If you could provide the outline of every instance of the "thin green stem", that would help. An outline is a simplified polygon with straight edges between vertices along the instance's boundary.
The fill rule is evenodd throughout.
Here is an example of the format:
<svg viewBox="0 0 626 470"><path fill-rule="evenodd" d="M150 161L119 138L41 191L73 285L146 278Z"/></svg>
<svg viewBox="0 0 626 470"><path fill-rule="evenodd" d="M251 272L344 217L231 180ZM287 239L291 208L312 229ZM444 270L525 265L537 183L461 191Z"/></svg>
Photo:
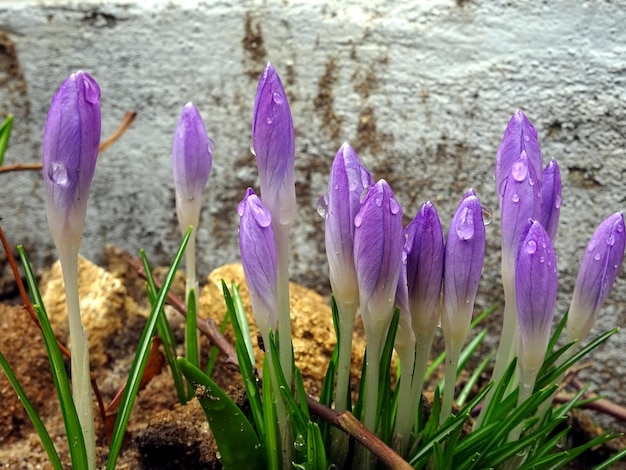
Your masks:
<svg viewBox="0 0 626 470"><path fill-rule="evenodd" d="M440 417L439 421L442 425L451 414L457 376L457 371L460 354L460 349L446 346L445 373L445 383Z"/></svg>
<svg viewBox="0 0 626 470"><path fill-rule="evenodd" d="M89 470L95 470L96 466L95 431L91 390L88 343L87 335L82 326L78 290L78 244L66 243L58 248L65 287L71 348L71 372L72 394L84 438Z"/></svg>
<svg viewBox="0 0 626 470"><path fill-rule="evenodd" d="M379 341L373 341L367 344L366 365L367 369L366 380L366 387L363 412L363 424L375 434L376 430L379 380L380 372L380 360L382 352L382 346Z"/></svg>
<svg viewBox="0 0 626 470"><path fill-rule="evenodd" d="M273 221L272 225L274 232L276 242L277 268L277 290L278 312L279 348L279 357L281 366L287 382L291 387L292 381L293 357L292 353L291 332L289 281L289 240L290 224L282 224L277 221Z"/></svg>
<svg viewBox="0 0 626 470"><path fill-rule="evenodd" d="M199 304L197 294L196 261L196 228L193 226L192 231L185 254L186 293L185 298L188 306L190 293L192 288L196 294L194 297L195 301L195 310L197 313ZM186 318L185 345L186 357L194 366L198 367L200 362L198 343L199 343L199 332L196 327L196 315L188 315Z"/></svg>

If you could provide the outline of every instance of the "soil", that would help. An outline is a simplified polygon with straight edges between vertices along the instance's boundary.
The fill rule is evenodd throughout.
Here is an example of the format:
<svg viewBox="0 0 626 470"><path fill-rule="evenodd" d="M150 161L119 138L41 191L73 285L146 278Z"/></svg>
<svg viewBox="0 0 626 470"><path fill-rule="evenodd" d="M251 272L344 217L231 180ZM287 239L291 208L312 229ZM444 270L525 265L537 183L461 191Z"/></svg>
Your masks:
<svg viewBox="0 0 626 470"><path fill-rule="evenodd" d="M129 265L130 255L108 246L106 267L100 268L85 260L80 260L81 310L89 335L92 370L105 404L109 404L123 385L148 314L144 283ZM221 467L207 421L197 401L193 400L185 406L178 405L172 379L162 354L158 351L155 373L137 398L117 469L212 469ZM38 329L24 308L14 300L0 303L0 349L13 368L27 394L39 412L59 452L65 468L71 468L64 427L44 346ZM291 284L295 358L304 376L307 392L316 397L335 341L327 299L299 285ZM0 458L0 469L47 469L51 467L31 423L4 374L0 374ZM227 265L215 271L204 280L200 300L201 315L211 317L220 324L224 313L220 279L238 284L246 311L250 311L249 299L240 265ZM64 293L58 263L43 275L40 284L49 316L59 339L68 344ZM245 401L239 376L221 354L212 378L241 404ZM600 431L587 412L572 415L573 438L582 442ZM113 416L104 421L97 419L99 469L105 466L108 445L107 430ZM587 454L571 468L590 468L594 461L625 445L619 442L610 447L603 447ZM354 334L355 349L352 376L357 378L361 367L358 359L364 348L362 326L358 325ZM182 316L167 306L166 313L181 345L184 328ZM177 277L173 291L179 295L184 294L184 279L182 274ZM204 336L201 341L203 357L207 357L210 345ZM256 338L255 326L251 324L252 337ZM94 404L95 416L101 415ZM227 331L226 336L232 340L232 334ZM259 350L257 361L263 356ZM157 269L157 275L165 272Z"/></svg>

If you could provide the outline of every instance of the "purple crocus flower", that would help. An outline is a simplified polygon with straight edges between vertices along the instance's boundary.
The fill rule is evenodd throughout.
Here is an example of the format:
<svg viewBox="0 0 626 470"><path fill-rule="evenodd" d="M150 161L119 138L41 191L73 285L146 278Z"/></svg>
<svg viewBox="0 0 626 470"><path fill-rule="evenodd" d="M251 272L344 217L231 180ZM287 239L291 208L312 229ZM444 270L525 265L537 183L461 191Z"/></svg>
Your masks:
<svg viewBox="0 0 626 470"><path fill-rule="evenodd" d="M259 80L254 107L252 126L252 147L256 156L258 170L260 178L261 195L264 203L280 224L290 224L295 216L296 207L294 170L295 156L294 127L287 97L280 79L274 67L268 62Z"/></svg>
<svg viewBox="0 0 626 470"><path fill-rule="evenodd" d="M331 169L326 197L325 234L325 244L329 267L329 276L333 293L338 302L343 303L358 305L358 288L354 263L354 221L361 205L360 199L364 191L373 183L372 176L361 163L357 154L350 145L344 143L336 155Z"/></svg>
<svg viewBox="0 0 626 470"><path fill-rule="evenodd" d="M557 269L555 253L549 235L540 223L529 219L520 240L515 266L515 283L518 318L518 348L519 366L524 376L528 377L532 383L544 359L548 342L556 304L557 288Z"/></svg>
<svg viewBox="0 0 626 470"><path fill-rule="evenodd" d="M541 192L541 206L540 221L548 233L553 243L555 242L557 233L560 214L560 209L562 201L562 186L560 170L555 159L552 159L544 169L543 174Z"/></svg>
<svg viewBox="0 0 626 470"><path fill-rule="evenodd" d="M406 266L409 301L413 327L415 331L427 335L436 328L440 316L439 307L442 282L444 259L444 247L442 227L436 210L432 202L427 201L422 206L414 218L405 228L406 242L405 248L407 259Z"/></svg>
<svg viewBox="0 0 626 470"><path fill-rule="evenodd" d="M541 207L541 194L534 168L524 150L517 157L512 163L509 173L503 181L502 187L501 210L501 229L503 262L505 266L510 266L514 263L520 238L529 218L538 218Z"/></svg>
<svg viewBox="0 0 626 470"><path fill-rule="evenodd" d="M368 341L386 334L394 309L394 302L401 268L404 239L402 223L402 210L387 182L382 179L369 188L362 202L361 207L354 220L355 227L354 242L354 258L360 297L361 313Z"/></svg>
<svg viewBox="0 0 626 470"><path fill-rule="evenodd" d="M239 239L240 249L244 273L250 294L252 306L256 322L265 340L270 329L276 331L278 326L276 285L277 275L275 239L271 224L272 220L271 214L251 188L248 188L244 198L237 208L240 216Z"/></svg>
<svg viewBox="0 0 626 470"><path fill-rule="evenodd" d="M405 358L406 354L400 354L404 350L411 351L412 355L415 356L415 336L412 325L412 320L410 314L407 279L406 260L406 253L404 250L402 254L402 259L397 286L395 300L395 306L399 309L400 313L399 322L394 345L399 354L400 360L406 363L401 365L405 370L405 377L410 378L411 371L407 366Z"/></svg>
<svg viewBox="0 0 626 470"><path fill-rule="evenodd" d="M581 341L587 336L593 325L605 300L609 293L618 275L623 260L626 241L623 216L622 212L617 212L602 222L596 230L590 240L582 259L576 283L568 316L567 330L569 341Z"/></svg>
<svg viewBox="0 0 626 470"><path fill-rule="evenodd" d="M190 101L184 107L179 118L175 132L172 150L173 174L176 193L176 206L179 223L184 232L190 226L196 228L198 224L202 197L202 193L207 183L212 168L212 147L205 128L201 115L195 106Z"/></svg>
<svg viewBox="0 0 626 470"><path fill-rule="evenodd" d="M502 196L504 191L503 185L508 176L511 171L513 165L519 158L522 152L525 151L531 167L538 178L541 178L543 166L542 161L542 157L539 145L536 130L522 111L518 109L513 115L508 124L501 143L497 153L497 160L495 172L496 184L500 195Z"/></svg>
<svg viewBox="0 0 626 470"><path fill-rule="evenodd" d="M482 207L478 198L471 188L464 196L452 220L448 234L445 250L443 288L444 307L442 315L442 326L446 344L450 344L451 350L460 349L468 334L475 299L484 261L485 249L485 230L483 219Z"/></svg>
<svg viewBox="0 0 626 470"><path fill-rule="evenodd" d="M45 126L42 153L43 178L46 190L47 214L51 233L57 247L66 242L78 243L84 229L87 201L97 159L101 131L100 88L92 76L83 71L79 71L70 76L61 86L52 99Z"/></svg>

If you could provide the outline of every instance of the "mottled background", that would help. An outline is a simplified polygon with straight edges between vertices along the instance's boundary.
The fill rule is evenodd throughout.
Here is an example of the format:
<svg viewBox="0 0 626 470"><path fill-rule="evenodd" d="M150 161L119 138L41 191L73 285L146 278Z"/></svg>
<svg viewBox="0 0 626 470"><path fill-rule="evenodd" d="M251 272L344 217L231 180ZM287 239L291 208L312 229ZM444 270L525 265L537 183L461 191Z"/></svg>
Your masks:
<svg viewBox="0 0 626 470"><path fill-rule="evenodd" d="M326 293L328 289L323 243L323 222L316 210L332 158L343 141L350 141L376 178L387 178L410 219L425 199L433 199L446 227L463 192L473 186L486 207L494 211L494 221L488 228L488 254L477 309L502 299L499 283L499 220L492 171L496 150L510 115L520 106L538 128L545 160L557 157L564 176L562 220L556 247L559 257L561 312L566 308L584 247L595 226L611 213L625 208L626 14L623 2L558 0L541 2L517 2L482 0L333 1L281 0L228 2L2 0L0 4L0 115L15 114L15 128L5 164L39 162L42 130L50 97L67 75L79 68L92 72L102 88L103 136L111 134L127 109L138 112L134 126L98 161L81 253L98 262L107 242L136 254L143 247L154 263L168 264L180 237L174 209L170 156L172 134L181 107L190 99L198 105L215 145L214 164L199 232L199 272L205 274L218 265L238 260L236 205L248 186L258 187L254 158L249 152L251 114L257 78L268 59L278 68L290 99L296 129L298 217L293 229L291 269L295 280ZM13 244L23 243L39 268L55 258L45 219L41 178L36 172L0 175L2 225ZM623 390L625 336L622 332L594 356L595 363L580 375L625 406ZM626 275L620 275L596 333L625 323Z"/></svg>

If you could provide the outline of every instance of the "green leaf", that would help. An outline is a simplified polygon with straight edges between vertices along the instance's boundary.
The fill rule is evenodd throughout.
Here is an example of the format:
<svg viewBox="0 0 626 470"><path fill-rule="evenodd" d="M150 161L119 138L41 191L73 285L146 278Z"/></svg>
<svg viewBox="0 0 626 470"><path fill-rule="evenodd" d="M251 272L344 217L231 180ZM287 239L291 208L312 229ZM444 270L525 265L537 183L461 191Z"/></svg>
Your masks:
<svg viewBox="0 0 626 470"><path fill-rule="evenodd" d="M114 470L119 454L126 429L147 361L153 335L159 318L162 313L167 297L191 234L191 229L188 229L177 252L173 262L166 275L156 301L146 323L131 367L118 413L111 440L109 456L107 460L106 470ZM85 467L73 467L77 468L87 468Z"/></svg>
<svg viewBox="0 0 626 470"><path fill-rule="evenodd" d="M38 413L30 401L10 366L3 354L0 351L0 366L4 371L10 383L18 396L38 435L47 454L52 467L56 470L63 470L59 456L49 435Z"/></svg>
<svg viewBox="0 0 626 470"><path fill-rule="evenodd" d="M88 468L88 462L82 430L72 396L63 358L46 312L43 305L43 301L30 263L22 246L17 247L35 311L42 329L44 342L51 367L52 374L60 404L67 435L73 468L79 468L84 469Z"/></svg>
<svg viewBox="0 0 626 470"><path fill-rule="evenodd" d="M195 388L196 395L204 411L217 444L221 457L221 462L224 470L245 468L255 470L264 468L264 460L259 440L251 424L240 409L224 391L199 369L185 358L178 358L179 365L186 378Z"/></svg>
<svg viewBox="0 0 626 470"><path fill-rule="evenodd" d="M182 374L176 360L176 341L173 332L165 315L160 313L158 317L157 326L157 331L162 342L166 357L173 379L178 399L181 404L187 403L187 395ZM140 254L147 282L146 283L147 294L152 309L154 308L157 299L158 293L150 265L144 250L140 250Z"/></svg>
<svg viewBox="0 0 626 470"><path fill-rule="evenodd" d="M3 163L5 153L7 148L11 133L14 117L13 119L13 115L8 115L4 122L0 126L0 167Z"/></svg>
<svg viewBox="0 0 626 470"><path fill-rule="evenodd" d="M187 316L185 324L186 354L187 359L194 367L199 367L198 335L196 323L196 299L194 290L193 288L189 290L187 302ZM193 396L193 390L190 389L190 396Z"/></svg>
<svg viewBox="0 0 626 470"><path fill-rule="evenodd" d="M263 404L263 417L265 425L265 431L264 435L267 464L269 470L280 470L280 447L278 441L278 418L276 412L274 395L268 358L266 354L264 358L262 383L263 395L262 406Z"/></svg>

